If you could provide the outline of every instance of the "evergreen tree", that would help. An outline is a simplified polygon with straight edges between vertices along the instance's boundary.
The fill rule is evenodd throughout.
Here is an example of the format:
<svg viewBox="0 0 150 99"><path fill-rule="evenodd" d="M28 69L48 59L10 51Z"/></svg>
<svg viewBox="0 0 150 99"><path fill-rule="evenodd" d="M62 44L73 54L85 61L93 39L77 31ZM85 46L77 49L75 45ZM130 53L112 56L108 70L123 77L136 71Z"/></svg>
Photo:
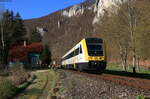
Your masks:
<svg viewBox="0 0 150 99"><path fill-rule="evenodd" d="M14 13L11 9L10 15L12 16L10 17L12 21L13 19L14 21Z"/></svg>
<svg viewBox="0 0 150 99"><path fill-rule="evenodd" d="M8 60L8 53L10 48L13 44L17 44L24 43L22 42L25 38L26 31L24 27L23 21L20 16L18 12L15 17L13 11L10 12L9 10L5 10L7 11L3 13L3 18L1 19L0 30L1 28L0 33L0 52L1 56L0 54L1 58L0 58L1 60L0 61L2 61L2 63L6 64Z"/></svg>
<svg viewBox="0 0 150 99"><path fill-rule="evenodd" d="M35 29L37 28L33 29L31 33L30 40L31 43L36 42L41 42L41 38L40 33Z"/></svg>
<svg viewBox="0 0 150 99"><path fill-rule="evenodd" d="M51 53L47 45L45 45L43 49L42 53L40 57L43 64L45 64L49 65L51 61Z"/></svg>
<svg viewBox="0 0 150 99"><path fill-rule="evenodd" d="M7 11L3 13L3 17L1 21L1 27L0 25L1 29L1 34L0 32L1 36L0 34L1 39L0 37L1 44L0 42L1 50L1 58L0 58L3 64L6 64L7 62L9 48L11 40L12 32L12 24L13 20L11 20L11 15L9 11L10 10L5 10Z"/></svg>
<svg viewBox="0 0 150 99"><path fill-rule="evenodd" d="M26 30L24 26L23 21L21 18L19 13L17 13L15 17L14 15L14 26L13 27L14 31L13 29L14 32L12 36L14 37L12 39L13 43L19 44L17 43L22 43L25 39Z"/></svg>

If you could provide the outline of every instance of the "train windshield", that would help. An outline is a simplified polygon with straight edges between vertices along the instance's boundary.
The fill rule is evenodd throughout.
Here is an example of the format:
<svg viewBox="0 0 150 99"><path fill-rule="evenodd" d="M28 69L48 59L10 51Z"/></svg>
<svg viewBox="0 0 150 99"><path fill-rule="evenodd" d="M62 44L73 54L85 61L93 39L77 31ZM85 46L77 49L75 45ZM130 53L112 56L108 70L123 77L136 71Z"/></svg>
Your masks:
<svg viewBox="0 0 150 99"><path fill-rule="evenodd" d="M95 50L93 51L102 50L102 46L99 44L100 45L96 44L88 44L87 46L89 50Z"/></svg>
<svg viewBox="0 0 150 99"><path fill-rule="evenodd" d="M88 52L89 56L102 56L103 54L103 50L102 43L103 43L101 39L93 38L89 38L91 39L86 39L87 47Z"/></svg>

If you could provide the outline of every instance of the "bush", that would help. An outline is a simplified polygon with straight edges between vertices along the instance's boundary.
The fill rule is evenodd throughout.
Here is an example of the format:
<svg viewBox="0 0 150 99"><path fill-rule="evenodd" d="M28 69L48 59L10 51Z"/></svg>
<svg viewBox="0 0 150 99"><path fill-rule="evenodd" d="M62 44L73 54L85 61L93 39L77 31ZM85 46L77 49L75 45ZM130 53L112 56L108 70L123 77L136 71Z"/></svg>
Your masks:
<svg viewBox="0 0 150 99"><path fill-rule="evenodd" d="M15 85L13 85L11 81L5 78L0 77L0 99L7 99L11 97L16 94L17 90L17 86L16 88Z"/></svg>
<svg viewBox="0 0 150 99"><path fill-rule="evenodd" d="M137 96L136 99L145 99L144 96Z"/></svg>
<svg viewBox="0 0 150 99"><path fill-rule="evenodd" d="M13 84L18 85L22 84L27 81L27 80L30 76L31 75L27 72L26 71L23 66L22 64L18 63L17 63L12 67L10 69L12 77Z"/></svg>
<svg viewBox="0 0 150 99"><path fill-rule="evenodd" d="M18 85L22 84L27 81L28 77L29 79L29 74L21 72L20 75L13 75L12 79L13 83L13 84Z"/></svg>
<svg viewBox="0 0 150 99"><path fill-rule="evenodd" d="M0 61L0 76L8 76L9 74L9 72L6 65L2 64L1 63Z"/></svg>
<svg viewBox="0 0 150 99"><path fill-rule="evenodd" d="M42 60L42 64L44 64L49 65L51 61L51 53L49 49L48 45L45 45L41 54L40 59Z"/></svg>
<svg viewBox="0 0 150 99"><path fill-rule="evenodd" d="M9 70L7 69L0 69L0 76L9 76Z"/></svg>

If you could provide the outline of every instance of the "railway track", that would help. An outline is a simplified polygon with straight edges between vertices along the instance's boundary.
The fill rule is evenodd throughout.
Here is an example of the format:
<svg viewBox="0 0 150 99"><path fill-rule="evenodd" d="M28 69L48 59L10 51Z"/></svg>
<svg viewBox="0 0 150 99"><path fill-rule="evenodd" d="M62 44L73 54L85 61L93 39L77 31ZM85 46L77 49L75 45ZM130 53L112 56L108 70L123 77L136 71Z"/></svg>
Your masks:
<svg viewBox="0 0 150 99"><path fill-rule="evenodd" d="M139 78L130 77L124 76L115 75L107 74L103 73L105 74L95 74L89 73L81 72L70 70L67 71L82 75L89 77L96 78L97 79L101 79L112 82L117 84L122 85L128 86L134 88L142 89L146 91L150 91L150 80L143 79Z"/></svg>

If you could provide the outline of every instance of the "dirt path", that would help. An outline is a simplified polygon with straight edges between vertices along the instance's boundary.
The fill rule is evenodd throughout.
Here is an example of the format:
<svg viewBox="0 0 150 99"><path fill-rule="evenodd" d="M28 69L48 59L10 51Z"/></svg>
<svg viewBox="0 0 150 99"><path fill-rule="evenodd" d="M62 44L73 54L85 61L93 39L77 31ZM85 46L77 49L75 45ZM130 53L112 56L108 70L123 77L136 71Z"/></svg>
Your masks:
<svg viewBox="0 0 150 99"><path fill-rule="evenodd" d="M37 73L48 72L50 70L37 70L35 71L31 72L33 73Z"/></svg>
<svg viewBox="0 0 150 99"><path fill-rule="evenodd" d="M39 71L35 71L31 73L33 74L37 77L36 78L28 88L16 98L14 99L47 99L47 98L49 95L49 93L52 89L56 82L57 78L58 75L57 75L55 71L51 70L37 70Z"/></svg>

